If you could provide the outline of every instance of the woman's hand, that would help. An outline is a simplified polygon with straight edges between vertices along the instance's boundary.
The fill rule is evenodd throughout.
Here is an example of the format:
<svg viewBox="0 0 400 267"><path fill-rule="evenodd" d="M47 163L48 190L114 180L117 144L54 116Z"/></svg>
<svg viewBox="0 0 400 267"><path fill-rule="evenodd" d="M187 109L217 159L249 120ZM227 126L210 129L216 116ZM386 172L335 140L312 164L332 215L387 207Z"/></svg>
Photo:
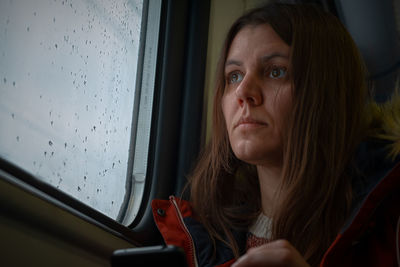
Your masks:
<svg viewBox="0 0 400 267"><path fill-rule="evenodd" d="M296 249L286 240L277 240L268 243L259 247L250 249L232 265L232 267L253 266L253 267L260 266L274 266L278 267L283 266L304 267L308 267L310 266L304 259Z"/></svg>

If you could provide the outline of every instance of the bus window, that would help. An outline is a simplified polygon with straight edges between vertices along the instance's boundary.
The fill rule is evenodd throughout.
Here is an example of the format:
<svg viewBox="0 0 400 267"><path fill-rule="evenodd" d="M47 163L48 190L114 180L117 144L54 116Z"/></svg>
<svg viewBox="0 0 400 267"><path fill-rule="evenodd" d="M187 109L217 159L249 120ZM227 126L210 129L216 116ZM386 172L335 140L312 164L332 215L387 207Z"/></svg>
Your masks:
<svg viewBox="0 0 400 267"><path fill-rule="evenodd" d="M118 1L41 0L37 1L1 1L0 6L0 125L0 157L30 173L38 179L58 189L111 218L128 224L132 222L140 206L146 173L157 48L161 1L124 0Z"/></svg>

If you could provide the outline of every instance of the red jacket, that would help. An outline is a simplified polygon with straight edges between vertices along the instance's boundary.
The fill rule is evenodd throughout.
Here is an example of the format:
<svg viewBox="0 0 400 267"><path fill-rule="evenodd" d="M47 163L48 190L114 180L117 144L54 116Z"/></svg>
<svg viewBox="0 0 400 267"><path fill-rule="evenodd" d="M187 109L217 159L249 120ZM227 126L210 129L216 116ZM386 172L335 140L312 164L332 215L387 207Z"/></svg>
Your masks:
<svg viewBox="0 0 400 267"><path fill-rule="evenodd" d="M235 260L232 251L225 245L218 242L216 251L217 255L213 262L209 262L209 260L212 256L213 250L212 243L205 229L195 218L190 203L184 200L172 196L167 200L153 200L152 203L153 215L157 226L167 245L172 245L182 247L185 251L187 262L189 267L206 266L230 266Z"/></svg>
<svg viewBox="0 0 400 267"><path fill-rule="evenodd" d="M366 175L355 183L356 195L354 203L354 211L347 224L340 233L325 254L321 262L320 267L341 266L396 266L400 265L399 255L400 251L399 245L400 241L399 225L400 221L400 163L396 164L397 160L393 162L386 159L380 152L365 160L361 160L360 167ZM181 246L186 254L188 266L229 266L235 261L231 250L225 245L217 242L217 256L213 262L208 262L213 252L212 244L205 229L196 219L193 213L189 202L171 196L169 200L153 200L152 205L154 219L167 245ZM238 233L236 237L239 244L245 244L246 233Z"/></svg>

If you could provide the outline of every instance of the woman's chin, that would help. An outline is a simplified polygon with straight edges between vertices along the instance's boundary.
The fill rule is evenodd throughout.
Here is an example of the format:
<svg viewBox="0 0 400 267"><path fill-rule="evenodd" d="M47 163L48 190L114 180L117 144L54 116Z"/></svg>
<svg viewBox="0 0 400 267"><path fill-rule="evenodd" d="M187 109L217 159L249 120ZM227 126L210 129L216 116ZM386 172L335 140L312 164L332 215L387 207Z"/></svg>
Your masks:
<svg viewBox="0 0 400 267"><path fill-rule="evenodd" d="M241 160L249 164L256 165L263 165L268 162L274 162L277 160L276 157L281 154L279 147L266 146L265 142L262 144L243 144L233 147L233 151L236 157Z"/></svg>

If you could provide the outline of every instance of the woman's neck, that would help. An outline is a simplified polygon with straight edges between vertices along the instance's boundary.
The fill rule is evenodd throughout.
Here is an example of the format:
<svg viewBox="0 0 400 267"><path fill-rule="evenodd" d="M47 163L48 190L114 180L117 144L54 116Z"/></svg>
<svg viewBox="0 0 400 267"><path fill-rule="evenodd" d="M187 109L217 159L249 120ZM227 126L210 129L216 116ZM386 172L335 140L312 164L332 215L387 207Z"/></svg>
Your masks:
<svg viewBox="0 0 400 267"><path fill-rule="evenodd" d="M282 166L257 166L257 171L260 187L261 196L262 212L267 216L271 217L274 211L274 208L277 203L276 199L277 195L276 193L281 181Z"/></svg>

